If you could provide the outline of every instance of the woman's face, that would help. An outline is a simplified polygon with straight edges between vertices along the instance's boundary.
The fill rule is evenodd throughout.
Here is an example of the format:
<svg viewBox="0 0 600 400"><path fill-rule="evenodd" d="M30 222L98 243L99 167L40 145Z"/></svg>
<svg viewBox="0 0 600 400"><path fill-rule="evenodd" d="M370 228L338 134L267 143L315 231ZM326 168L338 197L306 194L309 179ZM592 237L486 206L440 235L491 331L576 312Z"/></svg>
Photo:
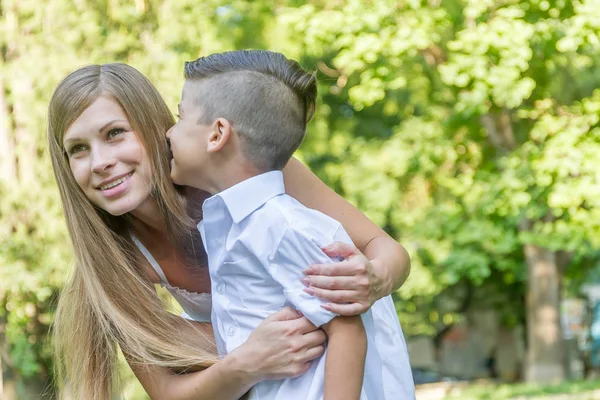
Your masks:
<svg viewBox="0 0 600 400"><path fill-rule="evenodd" d="M150 168L146 153L137 135L133 130L124 111L118 103L109 97L101 96L80 115L67 130L63 139L63 146L68 156L71 170L76 181L91 202L115 216L134 211L149 201L151 191Z"/></svg>

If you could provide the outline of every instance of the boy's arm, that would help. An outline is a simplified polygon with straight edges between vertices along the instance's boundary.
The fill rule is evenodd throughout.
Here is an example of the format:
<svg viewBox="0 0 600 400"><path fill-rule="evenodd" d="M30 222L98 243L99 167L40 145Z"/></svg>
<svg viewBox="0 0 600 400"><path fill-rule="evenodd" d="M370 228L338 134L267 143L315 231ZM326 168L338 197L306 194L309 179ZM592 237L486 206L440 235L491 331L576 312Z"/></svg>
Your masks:
<svg viewBox="0 0 600 400"><path fill-rule="evenodd" d="M288 301L316 326L321 326L328 335L328 346L325 364L325 389L324 400L345 399L359 399L362 387L367 344L366 333L360 316L342 317L324 308L325 301L309 295L304 291L305 287L300 281L303 276L304 265L316 263L334 263L322 250L313 237L319 228L314 226L302 226L293 228L288 226L279 244L272 255L268 269L272 277L281 284Z"/></svg>
<svg viewBox="0 0 600 400"><path fill-rule="evenodd" d="M328 335L328 344L325 367L324 400L359 400L362 387L367 347L367 339L365 330L360 316L352 316L348 317L338 316L322 327Z"/></svg>

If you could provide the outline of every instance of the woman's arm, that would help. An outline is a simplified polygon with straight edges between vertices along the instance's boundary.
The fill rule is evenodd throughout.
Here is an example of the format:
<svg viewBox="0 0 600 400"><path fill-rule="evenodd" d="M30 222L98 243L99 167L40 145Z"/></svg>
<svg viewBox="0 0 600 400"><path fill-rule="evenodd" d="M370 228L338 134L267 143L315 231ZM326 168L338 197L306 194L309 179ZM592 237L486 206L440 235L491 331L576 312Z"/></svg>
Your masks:
<svg viewBox="0 0 600 400"><path fill-rule="evenodd" d="M405 249L357 209L328 187L305 166L293 157L283 170L287 193L308 207L318 210L339 221L350 236L358 249L348 245L337 243L324 249L330 256L339 256L347 260L339 264L315 265L307 269L308 284L316 296L335 302L331 306L331 310L342 315L352 315L366 311L375 301L395 291L404 283L410 272L410 259Z"/></svg>
<svg viewBox="0 0 600 400"><path fill-rule="evenodd" d="M176 374L164 367L129 364L144 388L152 399L171 400L238 399L256 383L268 379L281 379L294 377L306 372L314 359L323 355L324 332L315 328L309 321L290 308L284 308L263 321L250 336L247 341L214 365L202 371L185 374Z"/></svg>
<svg viewBox="0 0 600 400"><path fill-rule="evenodd" d="M238 369L233 358L228 356L214 365L202 371L177 375L165 367L132 365L132 369L151 399L180 400L200 400L217 398L227 400L238 399L257 382Z"/></svg>

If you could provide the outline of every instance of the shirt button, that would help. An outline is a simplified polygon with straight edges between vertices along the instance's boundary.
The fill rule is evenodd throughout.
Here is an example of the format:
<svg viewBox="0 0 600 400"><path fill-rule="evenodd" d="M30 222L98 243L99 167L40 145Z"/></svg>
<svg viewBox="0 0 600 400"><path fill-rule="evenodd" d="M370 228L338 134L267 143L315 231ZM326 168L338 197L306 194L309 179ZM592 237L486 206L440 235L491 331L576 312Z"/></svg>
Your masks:
<svg viewBox="0 0 600 400"><path fill-rule="evenodd" d="M229 326L227 330L227 334L230 336L233 336L235 334L235 330L236 331L234 326Z"/></svg>
<svg viewBox="0 0 600 400"><path fill-rule="evenodd" d="M224 292L224 284L220 283L217 286L217 291L219 294L223 294Z"/></svg>

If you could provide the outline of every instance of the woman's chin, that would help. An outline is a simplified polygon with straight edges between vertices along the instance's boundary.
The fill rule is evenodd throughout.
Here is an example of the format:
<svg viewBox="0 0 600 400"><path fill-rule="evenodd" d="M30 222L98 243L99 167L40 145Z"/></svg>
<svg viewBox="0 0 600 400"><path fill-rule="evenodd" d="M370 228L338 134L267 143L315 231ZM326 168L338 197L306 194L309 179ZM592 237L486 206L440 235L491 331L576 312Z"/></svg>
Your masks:
<svg viewBox="0 0 600 400"><path fill-rule="evenodd" d="M134 211L139 208L144 201L135 199L127 198L122 198L115 201L109 202L101 202L96 203L96 206L102 209L111 215L117 217Z"/></svg>
<svg viewBox="0 0 600 400"><path fill-rule="evenodd" d="M104 209L107 212L111 215L116 217L121 216L130 212L134 211L134 209L122 208L116 208L108 207Z"/></svg>

